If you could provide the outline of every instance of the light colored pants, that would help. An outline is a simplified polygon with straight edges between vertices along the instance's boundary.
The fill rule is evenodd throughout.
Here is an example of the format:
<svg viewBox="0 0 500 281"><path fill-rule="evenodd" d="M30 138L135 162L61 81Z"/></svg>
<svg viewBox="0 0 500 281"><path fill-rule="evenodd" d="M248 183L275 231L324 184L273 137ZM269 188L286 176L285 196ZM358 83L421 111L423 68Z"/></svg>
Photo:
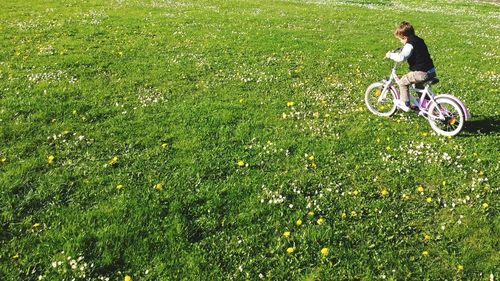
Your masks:
<svg viewBox="0 0 500 281"><path fill-rule="evenodd" d="M400 90L400 100L404 102L408 102L409 100L409 85L421 82L426 80L429 76L427 72L418 71L414 71L408 73L401 78L398 83Z"/></svg>

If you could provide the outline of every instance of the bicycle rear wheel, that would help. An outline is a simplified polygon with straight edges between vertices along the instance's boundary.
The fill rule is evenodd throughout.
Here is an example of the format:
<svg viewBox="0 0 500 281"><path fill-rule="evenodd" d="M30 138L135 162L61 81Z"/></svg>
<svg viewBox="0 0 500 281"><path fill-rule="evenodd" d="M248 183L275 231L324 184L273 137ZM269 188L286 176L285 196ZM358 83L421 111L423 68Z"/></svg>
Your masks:
<svg viewBox="0 0 500 281"><path fill-rule="evenodd" d="M445 136L453 136L459 133L462 129L464 125L465 121L465 117L464 113L459 105L454 101L448 98L438 98L431 105L428 112L428 120L433 130L439 134Z"/></svg>
<svg viewBox="0 0 500 281"><path fill-rule="evenodd" d="M387 90L387 93L383 93L384 83L380 82L376 82L370 85L369 85L365 93L365 103L370 112L376 115L380 116L384 116L388 117L392 115L396 112L396 106L394 102L396 98L396 94L390 86ZM381 98L382 94L385 97Z"/></svg>

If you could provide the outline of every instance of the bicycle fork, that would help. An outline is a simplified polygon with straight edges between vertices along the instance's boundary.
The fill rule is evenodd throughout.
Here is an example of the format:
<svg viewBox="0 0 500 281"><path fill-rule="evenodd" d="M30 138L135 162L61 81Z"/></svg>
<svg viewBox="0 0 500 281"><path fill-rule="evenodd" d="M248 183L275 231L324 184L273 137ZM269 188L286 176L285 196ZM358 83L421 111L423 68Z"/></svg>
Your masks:
<svg viewBox="0 0 500 281"><path fill-rule="evenodd" d="M390 84L391 86L391 81L389 80L384 86L384 87L381 92L380 96L379 96L377 101L380 103L384 100L386 99L387 94Z"/></svg>

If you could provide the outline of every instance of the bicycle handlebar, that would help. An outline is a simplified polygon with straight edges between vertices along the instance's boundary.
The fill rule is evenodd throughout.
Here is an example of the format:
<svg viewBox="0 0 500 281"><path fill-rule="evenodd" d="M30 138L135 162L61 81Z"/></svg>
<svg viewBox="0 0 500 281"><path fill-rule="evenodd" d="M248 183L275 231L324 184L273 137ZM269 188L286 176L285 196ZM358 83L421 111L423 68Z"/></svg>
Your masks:
<svg viewBox="0 0 500 281"><path fill-rule="evenodd" d="M390 52L394 53L399 52L403 49L400 47L397 48ZM394 64L393 68L395 69L399 63L398 62L394 62Z"/></svg>

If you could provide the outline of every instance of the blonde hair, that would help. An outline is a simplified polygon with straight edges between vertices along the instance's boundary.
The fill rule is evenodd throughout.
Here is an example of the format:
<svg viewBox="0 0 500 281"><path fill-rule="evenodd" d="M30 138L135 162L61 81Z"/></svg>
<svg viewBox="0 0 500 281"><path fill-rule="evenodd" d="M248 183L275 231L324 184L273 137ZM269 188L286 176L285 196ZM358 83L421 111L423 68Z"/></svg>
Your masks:
<svg viewBox="0 0 500 281"><path fill-rule="evenodd" d="M394 32L394 35L399 38L404 37L402 36L409 37L415 36L415 32L413 27L409 22L403 21L396 28Z"/></svg>

